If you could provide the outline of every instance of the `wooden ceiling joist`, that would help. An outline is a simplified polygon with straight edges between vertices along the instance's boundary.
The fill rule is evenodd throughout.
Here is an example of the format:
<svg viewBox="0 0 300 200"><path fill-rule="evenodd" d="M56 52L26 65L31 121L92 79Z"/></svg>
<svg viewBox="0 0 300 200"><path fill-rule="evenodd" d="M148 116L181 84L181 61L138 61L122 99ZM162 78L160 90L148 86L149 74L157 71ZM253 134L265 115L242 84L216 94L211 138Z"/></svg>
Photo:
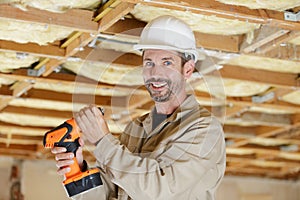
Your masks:
<svg viewBox="0 0 300 200"><path fill-rule="evenodd" d="M227 36L219 35L207 34L198 32L194 32L195 36L196 42L197 47L202 48L215 50L219 50L228 52L232 52L236 53L240 51L240 46L243 40L244 36L242 35L235 35Z"/></svg>
<svg viewBox="0 0 300 200"><path fill-rule="evenodd" d="M300 154L297 152L286 152L278 150L269 149L261 148L257 148L239 147L240 148L232 147L228 147L227 146L226 151L229 155L237 155L241 156L254 155L258 158L266 158L271 157L276 158L276 157L292 161L300 161Z"/></svg>
<svg viewBox="0 0 300 200"><path fill-rule="evenodd" d="M214 0L203 0L199 1L189 0L154 0L150 1L138 0L121 0L125 2L138 3L154 6L184 11L188 10L194 13L199 13L197 14L216 16L222 18L231 19L261 24L268 24L269 26L273 26L283 28L289 30L300 30L300 24L296 22L284 20L284 13L278 11L262 10L266 14L262 15L259 9L250 9L246 7L241 6L227 5L221 3Z"/></svg>
<svg viewBox="0 0 300 200"><path fill-rule="evenodd" d="M45 46L41 46L37 44L33 43L29 43L25 44L18 43L11 41L0 40L0 51L3 52L15 52L28 54L39 57L56 58L61 58L65 56L65 50L60 48L57 46L49 44L50 45Z"/></svg>
<svg viewBox="0 0 300 200"><path fill-rule="evenodd" d="M11 5L7 4L0 4L0 19L15 20L23 22L35 23L55 25L73 29L78 31L89 32L89 33L94 32L96 33L98 29L98 23L91 21L94 13L91 11L75 9L68 10L62 13L56 13L43 10L35 9L36 8L27 7L27 11L24 11Z"/></svg>
<svg viewBox="0 0 300 200"><path fill-rule="evenodd" d="M234 79L250 81L254 82L263 83L279 87L286 88L299 88L300 86L300 81L299 76L298 74L288 73L284 73L259 69L254 69L237 66L225 64L222 69L220 69L221 76L224 78L230 78Z"/></svg>

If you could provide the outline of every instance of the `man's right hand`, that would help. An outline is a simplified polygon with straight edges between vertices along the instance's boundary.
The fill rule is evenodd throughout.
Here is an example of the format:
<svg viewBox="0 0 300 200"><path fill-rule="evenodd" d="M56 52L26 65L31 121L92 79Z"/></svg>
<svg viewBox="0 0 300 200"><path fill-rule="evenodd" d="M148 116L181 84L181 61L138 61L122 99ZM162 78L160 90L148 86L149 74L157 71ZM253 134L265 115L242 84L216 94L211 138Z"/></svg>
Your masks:
<svg viewBox="0 0 300 200"><path fill-rule="evenodd" d="M69 165L73 164L74 160L73 162L74 154L71 152L65 152L67 151L65 147L55 147L51 149L51 151L54 155L55 154L56 165L58 169L57 172L60 175L64 175L69 172L70 172L70 168ZM83 140L80 139L79 142L81 146L77 149L76 153L76 157L79 165L82 170L84 164L83 159L82 147L84 144Z"/></svg>

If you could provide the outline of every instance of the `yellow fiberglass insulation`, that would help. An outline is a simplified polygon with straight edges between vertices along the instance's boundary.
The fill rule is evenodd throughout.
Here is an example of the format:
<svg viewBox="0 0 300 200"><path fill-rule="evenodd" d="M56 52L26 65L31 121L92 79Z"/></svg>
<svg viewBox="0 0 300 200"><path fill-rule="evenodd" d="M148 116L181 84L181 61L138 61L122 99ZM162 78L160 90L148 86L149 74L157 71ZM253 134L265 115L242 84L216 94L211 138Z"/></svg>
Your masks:
<svg viewBox="0 0 300 200"><path fill-rule="evenodd" d="M46 45L49 43L66 38L68 36L73 32L73 30L53 25L33 23L28 23L11 20L9 21L0 19L0 40L8 40L13 41L19 43L36 43L40 45Z"/></svg>
<svg viewBox="0 0 300 200"><path fill-rule="evenodd" d="M35 62L38 61L38 58L30 55L13 53L9 52L0 52L0 71L3 72L10 72L11 70L29 66Z"/></svg>
<svg viewBox="0 0 300 200"><path fill-rule="evenodd" d="M249 7L247 8L254 9L265 9L282 11L285 10L299 6L300 6L300 1L298 0L255 0L216 0L218 1L225 4L235 5Z"/></svg>
<svg viewBox="0 0 300 200"><path fill-rule="evenodd" d="M27 6L36 8L38 9L45 10L53 12L62 12L66 10L75 8L80 9L93 9L97 7L101 4L102 1L96 0L70 0L66 1L58 0L3 0L5 1L0 3L9 3L23 10L26 10Z"/></svg>
<svg viewBox="0 0 300 200"><path fill-rule="evenodd" d="M138 19L147 22L161 15L172 15L179 18L183 20L190 25L193 30L195 31L212 34L228 35L245 34L251 34L255 30L261 26L259 24L237 21L239 20L232 20L218 17L214 16L209 16L198 14L193 13L189 11L182 11L172 10L168 9L142 5L141 4L137 4L131 13Z"/></svg>

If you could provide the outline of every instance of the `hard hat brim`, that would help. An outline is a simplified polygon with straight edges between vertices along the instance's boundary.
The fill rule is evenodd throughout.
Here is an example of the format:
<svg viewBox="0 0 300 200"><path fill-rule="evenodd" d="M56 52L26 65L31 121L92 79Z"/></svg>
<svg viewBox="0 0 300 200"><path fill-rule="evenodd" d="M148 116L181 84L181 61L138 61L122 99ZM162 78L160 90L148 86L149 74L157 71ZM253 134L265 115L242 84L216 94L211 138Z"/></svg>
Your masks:
<svg viewBox="0 0 300 200"><path fill-rule="evenodd" d="M133 48L134 50L138 50L143 51L149 49L155 49L166 50L170 50L179 52L184 53L189 53L193 55L194 55L195 61L199 60L203 60L205 59L205 55L201 53L200 53L196 50L193 49L185 50L174 47L163 45L154 45L136 44L138 45L134 45Z"/></svg>

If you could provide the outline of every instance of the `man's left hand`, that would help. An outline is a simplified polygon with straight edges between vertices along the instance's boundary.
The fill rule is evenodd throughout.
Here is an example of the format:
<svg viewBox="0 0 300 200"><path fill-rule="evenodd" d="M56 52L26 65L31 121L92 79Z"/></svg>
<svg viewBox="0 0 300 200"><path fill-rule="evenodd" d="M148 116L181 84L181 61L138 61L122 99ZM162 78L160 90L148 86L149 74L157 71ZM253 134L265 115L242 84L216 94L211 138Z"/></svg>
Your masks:
<svg viewBox="0 0 300 200"><path fill-rule="evenodd" d="M78 126L83 134L82 136L84 140L88 140L90 143L95 144L102 139L105 135L109 133L109 130L106 122L102 113L96 105L91 105L82 109L76 114L75 115L75 119Z"/></svg>

